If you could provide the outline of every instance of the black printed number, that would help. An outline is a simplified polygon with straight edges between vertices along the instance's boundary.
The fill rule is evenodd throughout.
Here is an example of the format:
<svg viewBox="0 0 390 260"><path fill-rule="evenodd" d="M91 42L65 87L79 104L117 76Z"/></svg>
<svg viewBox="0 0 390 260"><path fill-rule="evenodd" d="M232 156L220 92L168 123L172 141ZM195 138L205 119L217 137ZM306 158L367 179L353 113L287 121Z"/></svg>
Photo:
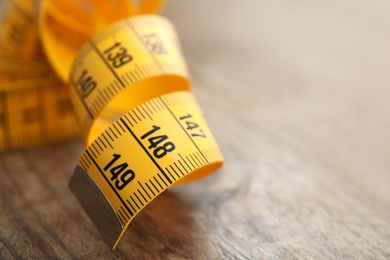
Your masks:
<svg viewBox="0 0 390 260"><path fill-rule="evenodd" d="M128 165L126 162L119 164L114 165L121 157L121 155L117 154L113 154L113 159L104 167L104 171L108 171L109 170L111 174L111 176L110 180L116 182L114 182L115 186L118 190L121 190L135 178L135 174L133 170L129 169L128 170Z"/></svg>
<svg viewBox="0 0 390 260"><path fill-rule="evenodd" d="M161 129L159 126L153 125L151 130L141 136L142 141L143 140L147 138L147 139L149 143L148 149L152 149L153 151L153 155L157 158L159 159L164 157L167 153L172 151L175 149L175 145L172 142L168 141L168 136L166 135L152 135L156 132Z"/></svg>
<svg viewBox="0 0 390 260"><path fill-rule="evenodd" d="M88 97L97 86L97 84L95 80L93 78L88 72L87 70L83 70L77 81L76 80L75 84L79 91L80 95L84 98Z"/></svg>
<svg viewBox="0 0 390 260"><path fill-rule="evenodd" d="M199 126L197 123L193 122L192 115L188 113L187 115L180 117L179 116L179 120L184 122L185 124L185 129L189 132L192 137L201 137L206 138L206 136L203 131Z"/></svg>
<svg viewBox="0 0 390 260"><path fill-rule="evenodd" d="M121 42L116 42L116 43L104 51L104 54L106 58L111 64L114 68L118 68L132 61L133 59L132 55L127 54L127 50L125 47L121 46Z"/></svg>

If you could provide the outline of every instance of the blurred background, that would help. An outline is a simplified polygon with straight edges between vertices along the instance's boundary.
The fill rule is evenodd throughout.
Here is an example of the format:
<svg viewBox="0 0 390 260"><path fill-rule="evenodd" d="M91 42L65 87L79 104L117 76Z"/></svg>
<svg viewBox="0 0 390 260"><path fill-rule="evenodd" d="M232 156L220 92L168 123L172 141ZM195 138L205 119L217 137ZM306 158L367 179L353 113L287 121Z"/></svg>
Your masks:
<svg viewBox="0 0 390 260"><path fill-rule="evenodd" d="M310 155L310 159L324 166L332 173L343 176L364 190L370 190L374 198L390 206L390 104L389 99L390 69L390 2L382 0L316 0L312 1L304 0L295 1L281 0L268 1L258 0L232 1L214 0L183 1L169 0L164 12L176 25L194 81L194 91L214 95L213 101L222 103L226 108L227 117L237 114L250 120L260 128L269 131Z"/></svg>
<svg viewBox="0 0 390 260"><path fill-rule="evenodd" d="M167 0L163 13L175 25L188 65L193 85L192 89L226 160L224 167L209 177L186 186L173 188L159 196L134 219L115 253L109 249L67 186L77 160L84 148L81 139L37 148L2 153L0 157L0 258L33 259L68 259L72 258L101 259L123 258L148 259L390 259L390 101L390 32L390 2L383 0L249 0L237 1L215 0Z"/></svg>

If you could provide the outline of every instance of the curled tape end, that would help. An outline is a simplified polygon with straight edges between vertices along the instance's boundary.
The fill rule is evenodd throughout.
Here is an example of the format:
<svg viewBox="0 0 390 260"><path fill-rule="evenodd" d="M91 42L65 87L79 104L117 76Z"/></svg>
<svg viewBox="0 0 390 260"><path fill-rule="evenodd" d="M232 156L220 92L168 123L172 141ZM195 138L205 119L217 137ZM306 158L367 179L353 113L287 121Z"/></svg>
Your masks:
<svg viewBox="0 0 390 260"><path fill-rule="evenodd" d="M105 241L112 250L114 250L121 236L123 228L113 208L103 193L100 189L84 169L79 166L77 166L69 183L69 187L75 195L86 212L102 236Z"/></svg>

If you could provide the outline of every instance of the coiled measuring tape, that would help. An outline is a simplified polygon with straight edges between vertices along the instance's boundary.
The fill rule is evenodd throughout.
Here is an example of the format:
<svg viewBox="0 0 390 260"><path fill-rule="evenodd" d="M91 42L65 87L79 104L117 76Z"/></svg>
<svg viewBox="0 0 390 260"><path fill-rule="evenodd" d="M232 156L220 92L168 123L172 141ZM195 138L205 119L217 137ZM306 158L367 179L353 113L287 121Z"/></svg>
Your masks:
<svg viewBox="0 0 390 260"><path fill-rule="evenodd" d="M190 85L185 62L182 56L175 31L167 19L156 15L138 15L123 19L106 27L100 24L92 28L70 25L56 11L63 9L73 9L62 1L53 1L58 5L53 7L48 1L43 1L40 7L39 27L45 52L58 75L66 82L70 89L74 112L88 147L81 157L70 181L69 186L109 246L114 250L133 218L153 199L171 186L189 182L210 174L223 164L223 158L194 98L190 92ZM88 24L90 20L76 15L78 25ZM155 10L156 4L145 4L145 10ZM66 42L68 38L76 39L73 43ZM89 35L98 31L91 39ZM98 2L92 2L98 6Z"/></svg>
<svg viewBox="0 0 390 260"><path fill-rule="evenodd" d="M109 246L115 249L134 216L153 199L173 184L188 182L206 175L212 172L221 166L223 160L218 148L199 111L192 96L189 92L173 92L148 101L130 111L104 131L87 149L81 158L70 183L71 188L102 235Z"/></svg>
<svg viewBox="0 0 390 260"><path fill-rule="evenodd" d="M189 83L185 63L181 55L173 28L165 18L153 15L145 15L122 20L104 29L94 36L79 52L71 72L70 83L77 116L88 144L92 143L83 155L70 183L71 188L109 245L114 249L134 216L155 197L170 186L174 184L187 182L205 176L221 166L223 159L213 138L189 90Z"/></svg>
<svg viewBox="0 0 390 260"><path fill-rule="evenodd" d="M40 43L40 38L38 28L36 24L35 13L32 0L7 0L9 1L4 1L0 16L0 52L10 57L26 60L39 60L41 64L44 58L44 57Z"/></svg>
<svg viewBox="0 0 390 260"><path fill-rule="evenodd" d="M69 139L78 136L80 131L73 114L73 106L70 99L69 89L58 78L44 58L40 44L38 29L35 20L32 2L27 0L7 1L3 3L0 18L0 151L30 147Z"/></svg>
<svg viewBox="0 0 390 260"><path fill-rule="evenodd" d="M127 17L139 14L152 14L157 12L163 4L163 0L111 0L107 1L95 0L82 1L56 0L41 0L37 2L38 7L35 9L40 11L40 31L46 54L54 69L62 80L67 82L72 64L81 46L89 40L91 36L109 24Z"/></svg>
<svg viewBox="0 0 390 260"><path fill-rule="evenodd" d="M32 76L31 77L8 74L0 75L0 151L30 147L55 142L72 138L78 135L79 131L73 113L73 109L69 95L69 91L58 78L54 77Z"/></svg>

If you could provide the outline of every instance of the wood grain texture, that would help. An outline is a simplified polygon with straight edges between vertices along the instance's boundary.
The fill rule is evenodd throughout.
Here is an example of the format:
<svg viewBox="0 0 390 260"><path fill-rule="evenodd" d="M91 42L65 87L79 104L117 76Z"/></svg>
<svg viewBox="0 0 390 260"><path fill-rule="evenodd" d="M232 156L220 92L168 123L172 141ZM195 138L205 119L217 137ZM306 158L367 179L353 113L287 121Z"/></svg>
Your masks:
<svg viewBox="0 0 390 260"><path fill-rule="evenodd" d="M390 68L389 2L380 0L302 0L188 1L170 0L164 12L177 27L193 80L193 90L226 159L224 168L210 177L189 185L169 190L160 196L136 217L116 251L111 253L67 187L75 163L83 148L79 140L31 150L0 154L0 259L127 259L390 259L390 104L389 100Z"/></svg>

